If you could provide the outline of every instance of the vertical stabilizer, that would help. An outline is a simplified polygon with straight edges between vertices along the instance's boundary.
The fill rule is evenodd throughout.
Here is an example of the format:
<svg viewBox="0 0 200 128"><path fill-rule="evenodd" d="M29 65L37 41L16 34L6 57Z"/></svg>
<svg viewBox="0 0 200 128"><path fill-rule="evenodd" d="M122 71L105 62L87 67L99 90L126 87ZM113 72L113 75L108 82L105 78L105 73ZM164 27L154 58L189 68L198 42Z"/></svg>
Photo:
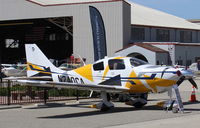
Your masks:
<svg viewBox="0 0 200 128"><path fill-rule="evenodd" d="M25 47L26 52L27 66L27 75L28 77L35 76L51 76L56 75L60 73L64 73L65 72L61 70L54 66L42 52L38 47L36 44L26 44Z"/></svg>

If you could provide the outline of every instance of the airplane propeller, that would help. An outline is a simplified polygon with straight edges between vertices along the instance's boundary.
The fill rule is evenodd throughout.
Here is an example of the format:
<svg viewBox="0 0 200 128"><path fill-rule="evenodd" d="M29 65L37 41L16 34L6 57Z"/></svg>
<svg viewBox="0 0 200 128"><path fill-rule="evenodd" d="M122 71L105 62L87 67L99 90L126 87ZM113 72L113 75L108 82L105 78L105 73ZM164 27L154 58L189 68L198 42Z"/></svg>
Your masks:
<svg viewBox="0 0 200 128"><path fill-rule="evenodd" d="M191 84L197 89L198 89L198 87L196 83L193 78L189 78L191 79L188 79Z"/></svg>
<svg viewBox="0 0 200 128"><path fill-rule="evenodd" d="M168 67L166 68L162 71L161 78L163 78L163 76L166 70L169 69Z"/></svg>
<svg viewBox="0 0 200 128"><path fill-rule="evenodd" d="M197 90L198 88L198 87L196 83L193 78L194 75L191 71L187 70L180 70L180 71L183 76L177 81L177 85L179 86L184 80L188 80Z"/></svg>

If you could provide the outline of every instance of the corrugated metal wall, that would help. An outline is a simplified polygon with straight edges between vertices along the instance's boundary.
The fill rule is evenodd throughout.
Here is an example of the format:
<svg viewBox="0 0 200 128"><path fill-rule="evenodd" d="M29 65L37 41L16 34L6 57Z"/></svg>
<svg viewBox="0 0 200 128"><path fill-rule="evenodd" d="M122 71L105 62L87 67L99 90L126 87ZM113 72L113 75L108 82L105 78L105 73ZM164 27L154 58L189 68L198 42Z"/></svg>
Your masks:
<svg viewBox="0 0 200 128"><path fill-rule="evenodd" d="M130 40L131 42L130 38L131 40L131 7L130 7L131 5L125 2L123 2L123 16L122 20L123 24L123 46L127 46L130 42L131 44Z"/></svg>

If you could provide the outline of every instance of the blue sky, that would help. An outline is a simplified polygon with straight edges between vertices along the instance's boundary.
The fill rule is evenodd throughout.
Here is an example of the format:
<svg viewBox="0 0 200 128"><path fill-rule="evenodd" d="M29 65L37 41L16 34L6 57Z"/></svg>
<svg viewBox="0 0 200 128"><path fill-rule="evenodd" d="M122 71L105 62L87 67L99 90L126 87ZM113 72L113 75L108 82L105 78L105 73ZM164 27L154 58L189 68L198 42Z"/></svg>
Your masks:
<svg viewBox="0 0 200 128"><path fill-rule="evenodd" d="M200 19L200 0L129 0L139 4L152 8L163 11L164 12L175 15L176 16L181 17L187 19Z"/></svg>

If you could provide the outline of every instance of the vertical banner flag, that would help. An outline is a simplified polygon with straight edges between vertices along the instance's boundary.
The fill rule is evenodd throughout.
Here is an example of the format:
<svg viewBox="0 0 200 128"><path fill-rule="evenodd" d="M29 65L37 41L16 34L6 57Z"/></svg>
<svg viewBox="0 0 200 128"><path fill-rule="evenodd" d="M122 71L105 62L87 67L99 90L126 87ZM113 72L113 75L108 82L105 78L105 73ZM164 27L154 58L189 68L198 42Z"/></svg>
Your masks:
<svg viewBox="0 0 200 128"><path fill-rule="evenodd" d="M94 60L96 61L100 59L103 59L106 55L107 57L107 53L106 40L105 29L102 17L100 13L95 7L91 6L89 6L90 16L92 29L93 37L94 54Z"/></svg>

